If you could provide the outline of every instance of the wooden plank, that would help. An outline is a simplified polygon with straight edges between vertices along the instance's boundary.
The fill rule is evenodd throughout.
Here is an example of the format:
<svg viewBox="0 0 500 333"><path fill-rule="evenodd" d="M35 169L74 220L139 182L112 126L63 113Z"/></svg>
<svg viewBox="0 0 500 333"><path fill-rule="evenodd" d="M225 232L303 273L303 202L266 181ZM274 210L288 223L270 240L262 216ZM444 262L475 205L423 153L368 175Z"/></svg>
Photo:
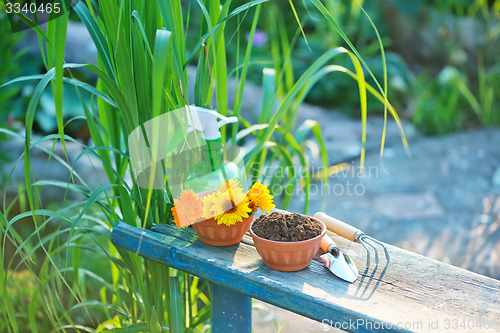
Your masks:
<svg viewBox="0 0 500 333"><path fill-rule="evenodd" d="M228 288L217 283L212 283L212 332L224 333L227 332L250 333L252 332L252 322L251 318L252 312L252 298L237 291Z"/></svg>
<svg viewBox="0 0 500 333"><path fill-rule="evenodd" d="M388 247L392 258L388 266L382 258L380 266L372 265L369 270L365 270L365 255L362 247L330 233L339 246L352 257L361 272L360 277L353 285L335 278L320 262L313 261L309 267L299 272L277 272L266 267L253 246L242 243L228 247L211 247L200 242L192 229L181 229L165 225L158 227L156 232L136 228L119 222L112 231L113 243L147 258L169 265L261 300L335 327L339 327L350 332L443 332L495 332L500 330L500 281L483 276L391 246Z"/></svg>

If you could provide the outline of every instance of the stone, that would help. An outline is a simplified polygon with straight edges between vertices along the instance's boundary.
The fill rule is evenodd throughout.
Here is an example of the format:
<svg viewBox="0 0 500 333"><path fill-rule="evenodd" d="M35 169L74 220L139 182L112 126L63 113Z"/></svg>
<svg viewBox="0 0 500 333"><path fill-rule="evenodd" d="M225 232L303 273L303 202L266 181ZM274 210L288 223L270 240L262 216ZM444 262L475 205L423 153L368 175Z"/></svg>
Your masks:
<svg viewBox="0 0 500 333"><path fill-rule="evenodd" d="M374 202L378 212L382 216L393 220L412 219L435 217L439 217L444 214L444 210L439 203L436 197L431 193L412 193L408 194L403 193L399 194L382 195L376 198Z"/></svg>

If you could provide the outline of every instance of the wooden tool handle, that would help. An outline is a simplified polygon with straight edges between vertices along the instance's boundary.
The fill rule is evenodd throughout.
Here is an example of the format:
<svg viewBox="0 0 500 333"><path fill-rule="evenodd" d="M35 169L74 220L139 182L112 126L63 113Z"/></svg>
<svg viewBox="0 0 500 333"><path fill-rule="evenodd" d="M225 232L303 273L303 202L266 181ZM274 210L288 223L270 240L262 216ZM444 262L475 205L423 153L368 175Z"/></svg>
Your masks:
<svg viewBox="0 0 500 333"><path fill-rule="evenodd" d="M362 233L360 230L346 223L332 217L322 212L318 212L313 217L323 222L326 226L328 230L332 231L341 236L345 238L354 242L357 240L357 236Z"/></svg>
<svg viewBox="0 0 500 333"><path fill-rule="evenodd" d="M329 252L332 246L336 246L335 242L327 235L325 234L322 239L320 247L325 252Z"/></svg>

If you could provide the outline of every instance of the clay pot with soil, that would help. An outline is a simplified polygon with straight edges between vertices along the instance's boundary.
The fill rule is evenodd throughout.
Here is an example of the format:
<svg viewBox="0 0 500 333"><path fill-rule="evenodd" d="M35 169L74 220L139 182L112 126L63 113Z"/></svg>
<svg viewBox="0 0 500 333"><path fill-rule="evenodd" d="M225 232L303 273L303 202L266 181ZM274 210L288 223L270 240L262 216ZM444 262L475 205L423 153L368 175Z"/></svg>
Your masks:
<svg viewBox="0 0 500 333"><path fill-rule="evenodd" d="M320 247L321 241L326 231L326 226L320 221L314 218L295 213L286 214L274 212L269 215L263 215L253 222L250 228L250 233L253 239L257 251L264 261L267 267L280 271L297 271L308 267L311 260Z"/></svg>

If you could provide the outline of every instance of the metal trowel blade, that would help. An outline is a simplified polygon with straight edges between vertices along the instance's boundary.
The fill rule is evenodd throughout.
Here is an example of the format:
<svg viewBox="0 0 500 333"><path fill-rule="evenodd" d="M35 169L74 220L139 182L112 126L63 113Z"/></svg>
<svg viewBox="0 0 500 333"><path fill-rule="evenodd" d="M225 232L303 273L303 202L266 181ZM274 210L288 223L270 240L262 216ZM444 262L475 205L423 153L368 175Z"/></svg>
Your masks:
<svg viewBox="0 0 500 333"><path fill-rule="evenodd" d="M339 251L337 257L330 253L326 253L320 256L321 260L333 274L341 279L351 283L355 282L358 276L358 270L351 258L346 254Z"/></svg>

